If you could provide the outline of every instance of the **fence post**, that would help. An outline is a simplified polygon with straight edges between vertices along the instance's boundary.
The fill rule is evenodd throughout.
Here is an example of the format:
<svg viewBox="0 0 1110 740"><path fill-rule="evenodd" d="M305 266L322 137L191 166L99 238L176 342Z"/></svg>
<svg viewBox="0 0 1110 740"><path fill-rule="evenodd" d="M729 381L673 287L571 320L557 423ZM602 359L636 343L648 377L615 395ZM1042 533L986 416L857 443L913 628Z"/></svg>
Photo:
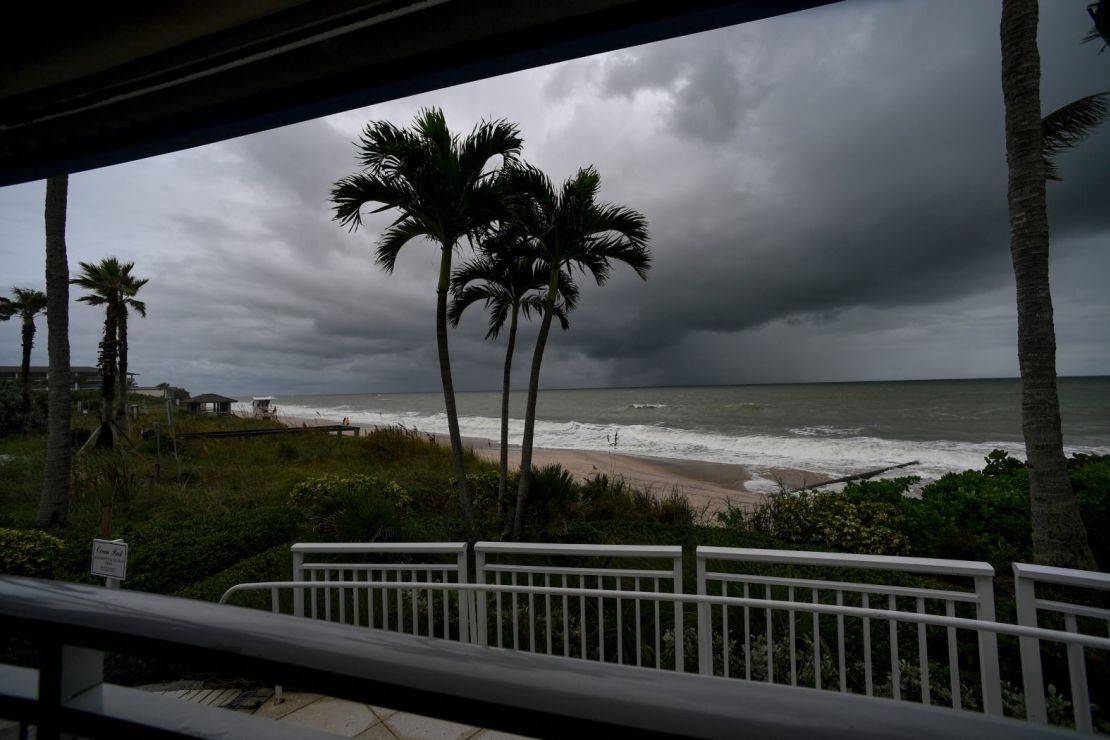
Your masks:
<svg viewBox="0 0 1110 740"><path fill-rule="evenodd" d="M476 590L474 594L477 608L476 613L476 622L474 629L476 639L475 643L483 647L487 646L488 639L487 616L487 602L486 593ZM475 545L475 583L481 585L485 583L485 554L479 551Z"/></svg>
<svg viewBox="0 0 1110 740"><path fill-rule="evenodd" d="M459 632L460 642L474 643L471 627L471 605L470 592L464 589L459 590ZM469 584L467 557L467 550L465 546L457 556L457 581L461 584Z"/></svg>
<svg viewBox="0 0 1110 740"><path fill-rule="evenodd" d="M712 675L712 641L710 604L705 603L698 603L697 608L698 662L700 674L707 675ZM702 553L696 552L696 561L697 594L703 596L707 594L706 561ZM723 639L727 640L727 635L723 635Z"/></svg>
<svg viewBox="0 0 1110 740"><path fill-rule="evenodd" d="M39 672L38 695L42 711L37 737L46 740L60 737L60 728L57 721L61 707L78 695L103 683L103 671L104 655L102 651L54 643L44 646Z"/></svg>
<svg viewBox="0 0 1110 740"><path fill-rule="evenodd" d="M1002 716L1003 712L1001 693L997 633L978 630L978 641L984 713ZM996 621L992 576L975 576L975 589L977 598L978 619L992 622Z"/></svg>
<svg viewBox="0 0 1110 740"><path fill-rule="evenodd" d="M294 582L302 582L303 576L304 554L295 550L292 554L293 558L293 570L292 574ZM295 588L293 595L293 610L294 616L303 617L304 613L303 605L304 605L305 590L300 588Z"/></svg>
<svg viewBox="0 0 1110 740"><path fill-rule="evenodd" d="M683 615L684 604L676 600L674 604L675 655L675 671L680 672L685 672L684 657L684 638ZM673 590L675 594L684 594L683 579L683 567L682 552L673 558Z"/></svg>
<svg viewBox="0 0 1110 740"><path fill-rule="evenodd" d="M1025 698L1027 720L1046 725L1047 718L1040 650L1040 642L1036 637L1019 637L1024 694ZM1038 626L1035 599L1035 580L1023 576L1020 563L1013 563L1017 621L1019 625L1034 627Z"/></svg>

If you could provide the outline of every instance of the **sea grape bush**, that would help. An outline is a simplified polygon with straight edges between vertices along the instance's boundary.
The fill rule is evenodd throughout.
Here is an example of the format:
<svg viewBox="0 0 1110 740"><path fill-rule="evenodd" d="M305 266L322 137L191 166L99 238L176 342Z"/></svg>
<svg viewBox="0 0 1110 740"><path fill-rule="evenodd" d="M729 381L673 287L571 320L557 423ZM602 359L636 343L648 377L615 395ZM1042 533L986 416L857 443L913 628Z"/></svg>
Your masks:
<svg viewBox="0 0 1110 740"><path fill-rule="evenodd" d="M0 528L0 574L46 578L53 578L56 566L64 544L62 540L42 531Z"/></svg>
<svg viewBox="0 0 1110 740"><path fill-rule="evenodd" d="M772 536L792 544L831 550L867 554L906 554L924 557L985 560L1004 570L1012 562L1032 559L1028 472L1024 463L997 449L985 458L984 469L950 473L922 488L919 496L906 495L919 478L909 477L847 484L841 492L808 492L776 496L752 513L731 509L718 515L723 525ZM1104 568L1110 566L1110 544L1104 534L1110 527L1110 456L1077 455L1069 460L1069 473L1097 562Z"/></svg>
<svg viewBox="0 0 1110 740"><path fill-rule="evenodd" d="M400 512L407 509L412 502L412 498L404 488L392 480L386 481L366 474L351 474L346 476L328 475L311 478L295 485L290 495L292 503L305 512L314 531L341 541L362 541L371 542L386 539L393 528Z"/></svg>

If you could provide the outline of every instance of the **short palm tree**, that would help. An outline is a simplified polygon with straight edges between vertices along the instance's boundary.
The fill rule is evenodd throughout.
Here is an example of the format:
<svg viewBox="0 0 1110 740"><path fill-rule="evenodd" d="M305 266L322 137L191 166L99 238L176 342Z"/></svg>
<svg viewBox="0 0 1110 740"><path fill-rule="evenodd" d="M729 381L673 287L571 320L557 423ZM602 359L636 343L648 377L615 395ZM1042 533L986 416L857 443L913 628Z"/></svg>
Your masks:
<svg viewBox="0 0 1110 740"><path fill-rule="evenodd" d="M21 391L21 415L24 435L29 434L31 425L30 362L36 329L34 321L37 314L46 310L47 304L46 295L40 291L18 287L12 289L13 299L0 298L0 320L6 320L18 314L22 322L22 360L20 377Z"/></svg>
<svg viewBox="0 0 1110 740"><path fill-rule="evenodd" d="M108 257L95 264L80 262L81 274L69 282L90 292L77 299L92 306L105 306L105 320L98 362L101 372L101 423L97 433L96 442L97 446L112 447L114 443L113 401L115 397L119 355L120 320L128 294L136 282L141 286L146 280L138 281L131 274L134 262L122 263L115 257Z"/></svg>
<svg viewBox="0 0 1110 740"><path fill-rule="evenodd" d="M523 533L523 516L530 486L535 414L541 364L559 294L561 277L575 269L593 277L598 285L604 285L609 278L613 262L621 262L632 268L639 277L645 280L650 263L647 220L641 213L627 207L597 202L601 176L593 166L581 169L556 190L548 177L536 168L526 165L513 168L507 179L512 192L519 194L514 210L514 222L527 239L529 251L547 266L548 274L543 313L530 371L516 508L514 518L513 539L518 541Z"/></svg>
<svg viewBox="0 0 1110 740"><path fill-rule="evenodd" d="M508 475L508 430L512 364L520 313L529 319L533 312L542 316L544 308L543 290L548 285L548 266L523 251L527 245L512 234L509 228L483 243L481 256L463 264L455 273L452 279L454 298L448 309L448 319L456 328L463 313L470 305L482 301L489 312L487 339L496 339L508 319L509 327L503 374L499 476L497 511L500 517L505 497ZM578 293L570 275L564 272L559 281L559 298L553 312L564 330L569 328L568 313L574 308Z"/></svg>
<svg viewBox="0 0 1110 740"><path fill-rule="evenodd" d="M411 128L401 128L384 121L368 123L358 145L362 171L337 181L331 193L336 220L354 230L362 225L362 208L371 203L379 205L375 212L397 210L397 217L377 241L376 262L387 272L392 272L400 249L413 239L428 239L440 249L440 267L437 285L436 334L441 379L460 506L471 539L477 541L478 534L471 507L450 366L447 330L447 303L453 253L462 240L471 240L505 215L505 197L499 174L501 164L516 159L523 144L516 126L505 121L480 122L465 138L451 134L440 109L424 109L418 113Z"/></svg>

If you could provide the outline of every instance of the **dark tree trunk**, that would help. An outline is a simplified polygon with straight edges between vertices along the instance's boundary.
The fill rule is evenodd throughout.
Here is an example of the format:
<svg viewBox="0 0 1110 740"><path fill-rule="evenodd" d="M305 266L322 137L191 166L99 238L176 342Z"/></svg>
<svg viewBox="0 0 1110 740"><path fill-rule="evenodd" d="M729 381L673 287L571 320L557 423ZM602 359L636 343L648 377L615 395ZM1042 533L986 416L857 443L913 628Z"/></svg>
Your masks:
<svg viewBox="0 0 1110 740"><path fill-rule="evenodd" d="M30 362L35 332L34 317L25 311L22 323L22 358L20 378L21 382L21 416L24 436L29 435L31 430L31 403L30 380Z"/></svg>
<svg viewBox="0 0 1110 740"><path fill-rule="evenodd" d="M102 404L100 418L101 422L95 446L109 448L114 446L113 408L116 380L116 366L118 349L117 332L118 334L119 297L112 290L107 297L103 339L101 345L99 362L101 371L101 386Z"/></svg>
<svg viewBox="0 0 1110 740"><path fill-rule="evenodd" d="M478 534L473 514L466 475L464 454L458 422L449 357L447 325L447 299L451 265L452 245L443 245L441 257L441 270L437 290L436 328L438 353L453 462L457 484L457 491L461 510L471 543L478 541Z"/></svg>
<svg viewBox="0 0 1110 740"><path fill-rule="evenodd" d="M1094 569L1094 562L1068 476L1064 453L1056 381L1054 324L1049 279L1049 243L1039 88L1040 64L1037 44L1038 0L1003 0L1001 36L1007 158L1009 168L1008 195L1011 231L1011 252L1017 288L1018 352L1022 386L1022 423L1029 469L1034 552L1037 562L1062 567Z"/></svg>
<svg viewBox="0 0 1110 740"><path fill-rule="evenodd" d="M45 205L46 258L45 263L49 367L48 376L48 432L43 487L36 518L37 527L45 528L61 527L66 523L71 485L71 444L70 421L71 385L68 331L69 276L65 235L68 177L64 175L47 179Z"/></svg>
<svg viewBox="0 0 1110 740"><path fill-rule="evenodd" d="M556 265L550 281L542 319L531 365L525 415L525 427L523 433L516 508L514 515L513 541L519 541L523 534L523 518L531 482L531 463L539 378L544 350L551 326L558 289L558 266Z"/></svg>
<svg viewBox="0 0 1110 740"><path fill-rule="evenodd" d="M117 397L118 401L116 411L117 427L127 435L127 388L128 384L127 373L128 355L127 332L127 319L128 311L126 306L121 302L118 315L118 358Z"/></svg>
<svg viewBox="0 0 1110 740"><path fill-rule="evenodd" d="M503 377L501 420L501 428L499 470L499 483L497 501L497 512L499 519L503 511L503 504L507 490L508 468L509 405L509 401L511 389L511 370L518 324L519 305L513 305Z"/></svg>

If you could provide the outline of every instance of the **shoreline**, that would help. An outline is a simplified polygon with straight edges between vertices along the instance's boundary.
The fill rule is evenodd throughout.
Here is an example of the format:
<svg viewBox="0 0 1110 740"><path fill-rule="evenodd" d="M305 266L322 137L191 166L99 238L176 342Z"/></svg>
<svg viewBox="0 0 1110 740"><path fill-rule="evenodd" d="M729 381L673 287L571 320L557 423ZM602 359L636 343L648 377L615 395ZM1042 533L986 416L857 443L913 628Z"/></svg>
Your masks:
<svg viewBox="0 0 1110 740"><path fill-rule="evenodd" d="M622 478L636 487L647 490L656 495L666 495L673 491L685 496L695 507L711 514L733 507L751 509L763 503L767 497L766 493L750 490L744 485L754 477L746 465L672 458L644 456L591 450L559 448L533 448L533 466L559 464L580 482L599 474ZM796 468L772 468L769 473L786 487L795 488L828 480L828 476ZM495 464L499 462L499 442L485 438L463 437L463 444L478 456ZM288 426L319 426L341 424L342 418L280 416L277 420ZM509 469L519 468L521 450L519 446L509 445ZM447 434L433 434L440 444L449 445ZM379 425L359 425L362 429L373 429Z"/></svg>

